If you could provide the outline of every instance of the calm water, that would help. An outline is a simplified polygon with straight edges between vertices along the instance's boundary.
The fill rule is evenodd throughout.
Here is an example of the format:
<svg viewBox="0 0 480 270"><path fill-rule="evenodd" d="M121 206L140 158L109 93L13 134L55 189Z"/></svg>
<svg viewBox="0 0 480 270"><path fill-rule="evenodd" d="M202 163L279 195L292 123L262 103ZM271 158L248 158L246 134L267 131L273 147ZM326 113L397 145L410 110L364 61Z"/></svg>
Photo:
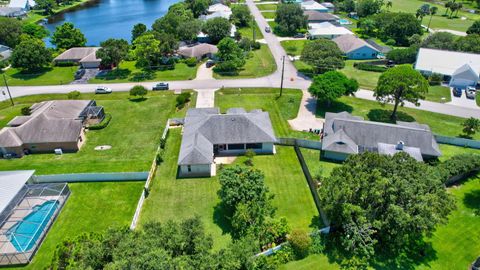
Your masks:
<svg viewBox="0 0 480 270"><path fill-rule="evenodd" d="M163 16L171 5L181 0L95 0L73 10L62 14L59 14L49 19L49 22L44 26L52 33L58 25L68 22L72 23L83 32L87 39L87 45L92 45L97 46L103 41L109 38L123 38L130 41L131 37L131 30L136 23L144 23L149 29L155 20ZM46 42L50 47L49 38Z"/></svg>

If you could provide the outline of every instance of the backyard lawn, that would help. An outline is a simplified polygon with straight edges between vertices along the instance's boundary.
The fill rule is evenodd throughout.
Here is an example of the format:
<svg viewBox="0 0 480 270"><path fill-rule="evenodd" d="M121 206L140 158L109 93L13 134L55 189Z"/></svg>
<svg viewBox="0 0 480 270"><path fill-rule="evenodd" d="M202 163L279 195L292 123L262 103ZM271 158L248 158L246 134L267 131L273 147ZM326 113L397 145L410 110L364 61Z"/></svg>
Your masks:
<svg viewBox="0 0 480 270"><path fill-rule="evenodd" d="M33 260L28 266L11 269L45 269L50 263L57 245L64 240L73 238L83 233L92 232L101 232L111 227L125 226L129 226L133 216L137 202L141 194L144 182L101 182L97 183L77 183L69 184L72 193L70 197L43 242Z"/></svg>
<svg viewBox="0 0 480 270"><path fill-rule="evenodd" d="M268 11L266 12L262 12L263 17L267 19L274 19L276 16L276 12L272 12Z"/></svg>
<svg viewBox="0 0 480 270"><path fill-rule="evenodd" d="M18 69L14 68L10 68L3 73L6 75L7 81L9 86L19 86L26 85L24 86L39 85L54 85L67 84L74 80L74 74L78 67L76 66L72 66L68 67L50 67L34 73L27 73L23 72ZM2 78L0 84L2 86L5 84Z"/></svg>
<svg viewBox="0 0 480 270"><path fill-rule="evenodd" d="M236 74L221 74L214 72L213 76L218 79L235 78L253 78L266 76L272 73L276 70L276 64L270 51L267 45L262 44L260 49L251 51L251 56L246 59L246 63L240 71Z"/></svg>
<svg viewBox="0 0 480 270"><path fill-rule="evenodd" d="M81 99L96 99L97 103L105 108L105 112L112 114L112 119L108 126L102 130L88 131L86 137L86 142L77 153L68 153L60 156L52 154L33 154L18 159L0 160L0 167L5 170L36 169L38 174L70 173L79 172L102 172L125 171L148 171L156 149L158 141L167 119L176 113L175 104L175 97L173 92L149 92L145 101L129 101L127 92L107 95L82 94ZM42 100L67 99L65 94L31 96L15 99L17 104L13 110L9 108L0 110L1 123L5 123L19 113L20 108ZM97 151L93 148L100 145L111 145L112 149L104 151ZM176 114L183 114L185 109ZM195 103L195 97L191 104ZM5 106L5 102L0 105Z"/></svg>
<svg viewBox="0 0 480 270"><path fill-rule="evenodd" d="M281 41L281 44L283 48L284 48L288 55L297 56L301 55L301 53L306 42L307 44L308 40L284 40L286 41Z"/></svg>
<svg viewBox="0 0 480 270"><path fill-rule="evenodd" d="M253 40L253 30L251 26L247 27L245 27L237 28L237 30L241 35L243 37L247 37ZM258 25L255 21L255 40L261 39L263 38L263 34L259 27L258 26Z"/></svg>
<svg viewBox="0 0 480 270"><path fill-rule="evenodd" d="M144 71L136 67L135 66L135 61L124 61L120 63L119 68L106 73L101 74L94 78L89 81L89 83L106 83L104 82L113 83L131 82L142 81L157 81L161 80L165 81L176 80L190 80L195 78L198 65L194 67L190 67L183 63L178 63L175 65L175 69L170 70L158 71Z"/></svg>
<svg viewBox="0 0 480 270"><path fill-rule="evenodd" d="M278 5L276 4L261 4L257 3L256 5L259 10L262 11L276 11Z"/></svg>

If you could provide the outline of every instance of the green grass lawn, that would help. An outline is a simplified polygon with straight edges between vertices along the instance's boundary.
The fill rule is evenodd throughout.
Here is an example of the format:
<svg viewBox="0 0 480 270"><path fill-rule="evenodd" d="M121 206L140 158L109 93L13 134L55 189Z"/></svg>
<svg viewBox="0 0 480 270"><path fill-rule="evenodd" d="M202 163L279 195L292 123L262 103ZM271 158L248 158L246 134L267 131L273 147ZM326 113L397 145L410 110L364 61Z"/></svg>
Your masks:
<svg viewBox="0 0 480 270"><path fill-rule="evenodd" d="M304 45L308 42L310 42L307 40L284 40L286 41L281 41L281 44L283 48L284 48L288 55L297 56L301 55L302 49L303 51Z"/></svg>
<svg viewBox="0 0 480 270"><path fill-rule="evenodd" d="M0 167L5 170L36 169L38 174L68 173L81 172L137 171L148 171L154 156L158 141L168 118L175 114L175 97L173 92L153 92L149 91L147 99L141 102L129 101L127 92L106 95L82 94L81 99L96 99L98 105L104 106L106 113L112 114L112 119L108 126L102 130L88 131L86 137L86 141L78 153L68 153L60 156L53 154L36 154L25 156L21 158L8 160L0 159ZM9 108L0 110L0 118L3 124L8 122L14 115L18 115L20 108L42 100L66 99L66 94L46 95L23 97L15 100L17 104L13 109ZM99 145L111 145L112 149L105 151L97 151L93 148ZM181 115L187 109L180 111ZM192 103L195 104L195 95Z"/></svg>
<svg viewBox="0 0 480 270"><path fill-rule="evenodd" d="M221 74L214 72L213 76L218 79L235 78L253 78L266 76L272 73L276 70L276 64L270 51L267 45L262 44L260 49L252 51L250 56L246 59L246 63L240 71L236 74L229 75L225 74Z"/></svg>
<svg viewBox="0 0 480 270"><path fill-rule="evenodd" d="M120 63L119 68L105 74L105 75L98 76L90 80L89 83L106 83L104 82L113 83L131 82L140 81L155 81L186 80L190 80L195 78L198 65L194 67L190 67L183 63L178 63L175 65L175 69L171 70L157 71L150 72L141 70L135 66L135 61L124 61Z"/></svg>
<svg viewBox="0 0 480 270"><path fill-rule="evenodd" d="M258 4L257 2L257 8L261 11L276 11L278 5L276 4Z"/></svg>
<svg viewBox="0 0 480 270"><path fill-rule="evenodd" d="M39 85L54 85L67 84L74 80L74 74L78 67L76 66L72 66L70 67L52 67L46 68L40 71L32 73L27 73L15 68L10 68L4 72L6 76L9 86L19 86L26 85L24 86ZM0 85L3 87L4 83L2 78Z"/></svg>
<svg viewBox="0 0 480 270"><path fill-rule="evenodd" d="M360 61L352 60L349 60L345 61L345 66L343 69L339 70L348 77L351 78L355 78L358 82L361 88L368 89L374 89L376 86L379 78L382 73L378 72L373 72L361 70L357 69L353 67L354 62L358 62Z"/></svg>
<svg viewBox="0 0 480 270"><path fill-rule="evenodd" d="M430 86L427 94L425 99L429 101L444 103L446 102L450 102L451 100L450 88L449 87L441 86Z"/></svg>
<svg viewBox="0 0 480 270"><path fill-rule="evenodd" d="M474 20L480 19L480 15L473 14L461 11L457 14L459 18L449 19L446 17L442 16L445 12L445 7L441 5L436 5L439 9L437 15L433 16L430 27L436 29L448 29L460 31L465 32L472 24ZM415 0L393 0L393 5L390 11L403 12L407 12L415 14L417 9L426 2ZM422 24L427 26L429 18L427 15L423 20ZM466 20L461 20L460 17L466 17ZM429 1L428 4L433 5Z"/></svg>
<svg viewBox="0 0 480 270"><path fill-rule="evenodd" d="M302 95L301 90L288 89L284 89L282 97L279 98L279 89L275 88L242 88L241 90L237 89L224 89L215 92L215 106L219 106L223 113L229 108L236 107L242 107L248 110L257 109L261 109L269 112L270 117L275 133L277 137L296 137L314 139L318 140L318 136L310 133L291 130L287 120L295 118L298 112Z"/></svg>
<svg viewBox="0 0 480 270"><path fill-rule="evenodd" d="M274 19L276 16L276 12L262 12L262 16L263 14L264 18L269 19Z"/></svg>
<svg viewBox="0 0 480 270"><path fill-rule="evenodd" d="M70 197L43 242L33 260L29 265L11 269L45 269L50 263L57 245L64 240L73 238L83 233L90 232L101 232L111 227L125 226L129 226L133 216L135 208L143 188L144 182L101 182L97 183L77 183L69 184L72 193Z"/></svg>
<svg viewBox="0 0 480 270"><path fill-rule="evenodd" d="M247 37L253 40L253 30L251 26L247 26L249 27L245 27L237 28L237 31L240 32L241 36L243 37ZM264 37L262 32L258 26L258 25L255 21L255 40L262 39Z"/></svg>
<svg viewBox="0 0 480 270"><path fill-rule="evenodd" d="M324 159L321 155L321 151L320 150L301 148L301 151L311 175L315 177L316 176L328 177L333 169L341 165L341 162L335 162L328 160Z"/></svg>
<svg viewBox="0 0 480 270"><path fill-rule="evenodd" d="M351 97L342 97L329 108L327 108L322 104L317 105L317 116L323 118L326 111L334 112L347 111L351 112L353 115L357 115L373 121L388 121L389 116L393 107L392 105L381 106L378 102ZM410 108L400 107L398 116L399 120L410 121L415 121L420 123L429 125L433 132L441 135L450 136L459 136L462 132L462 123L465 119L457 117ZM474 139L480 139L480 134L474 134Z"/></svg>

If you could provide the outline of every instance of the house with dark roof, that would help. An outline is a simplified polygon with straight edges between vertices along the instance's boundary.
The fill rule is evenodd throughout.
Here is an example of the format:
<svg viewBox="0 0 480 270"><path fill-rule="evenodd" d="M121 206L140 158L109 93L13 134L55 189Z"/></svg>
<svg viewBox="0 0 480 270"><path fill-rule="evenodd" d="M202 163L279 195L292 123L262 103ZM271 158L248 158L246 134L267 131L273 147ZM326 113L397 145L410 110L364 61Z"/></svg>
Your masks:
<svg viewBox="0 0 480 270"><path fill-rule="evenodd" d="M34 153L54 153L55 149L60 149L64 152L77 152L85 140L84 131L84 126L87 122L92 123L97 123L103 119L104 115L103 107L96 106L95 100L56 100L54 101L47 101L35 104L30 107L31 115L17 116L10 121L7 126L0 130L0 156L7 156L20 157L25 154Z"/></svg>
<svg viewBox="0 0 480 270"><path fill-rule="evenodd" d="M182 141L178 161L178 173L179 177L188 177L211 176L215 175L216 171L215 156L232 156L244 154L249 149L261 154L275 154L275 149L274 144L276 140L268 112L264 112L260 110L255 110L248 112L241 108L234 108L227 110L226 114L221 114L219 108L197 108L188 110L184 121Z"/></svg>
<svg viewBox="0 0 480 270"><path fill-rule="evenodd" d="M374 152L387 155L393 155L399 152L405 152L418 161L433 159L441 156L441 152L433 134L428 126L412 122L406 122L398 121L394 124L366 121L361 117L353 116L347 112L339 113L326 113L323 133L322 148L325 158L344 161L349 155L356 154L360 154L366 152Z"/></svg>
<svg viewBox="0 0 480 270"><path fill-rule="evenodd" d="M314 10L306 10L303 12L307 19L308 23L316 23L329 22L334 24L338 24L340 19L339 17L330 13L321 12Z"/></svg>
<svg viewBox="0 0 480 270"><path fill-rule="evenodd" d="M199 43L197 44L180 47L177 52L177 53L183 57L187 58L191 58L193 57L199 59L206 58L204 57L212 58L214 54L218 52L218 48L214 45L213 45L206 43Z"/></svg>
<svg viewBox="0 0 480 270"><path fill-rule="evenodd" d="M98 68L101 63L101 59L96 57L96 53L100 47L75 47L67 50L62 53L53 59L55 63L67 62L71 62L80 64L84 68Z"/></svg>
<svg viewBox="0 0 480 270"><path fill-rule="evenodd" d="M349 59L359 60L372 59L376 59L381 52L362 39L359 38L354 35L341 35L331 40L335 42L340 49L345 55Z"/></svg>

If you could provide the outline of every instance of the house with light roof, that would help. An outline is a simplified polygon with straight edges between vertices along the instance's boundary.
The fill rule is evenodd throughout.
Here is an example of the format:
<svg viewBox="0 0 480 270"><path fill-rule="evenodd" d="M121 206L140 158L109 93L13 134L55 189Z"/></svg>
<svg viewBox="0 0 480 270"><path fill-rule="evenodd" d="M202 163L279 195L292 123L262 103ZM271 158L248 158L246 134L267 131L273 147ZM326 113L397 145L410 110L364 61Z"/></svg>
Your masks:
<svg viewBox="0 0 480 270"><path fill-rule="evenodd" d="M357 37L353 35L341 35L331 40L335 42L340 49L345 55L349 59L359 60L372 59L376 59L380 53L380 51L368 43L364 40Z"/></svg>
<svg viewBox="0 0 480 270"><path fill-rule="evenodd" d="M311 0L307 1L305 1L300 3L302 10L309 11L328 12L329 12L329 9L321 4L315 1Z"/></svg>

